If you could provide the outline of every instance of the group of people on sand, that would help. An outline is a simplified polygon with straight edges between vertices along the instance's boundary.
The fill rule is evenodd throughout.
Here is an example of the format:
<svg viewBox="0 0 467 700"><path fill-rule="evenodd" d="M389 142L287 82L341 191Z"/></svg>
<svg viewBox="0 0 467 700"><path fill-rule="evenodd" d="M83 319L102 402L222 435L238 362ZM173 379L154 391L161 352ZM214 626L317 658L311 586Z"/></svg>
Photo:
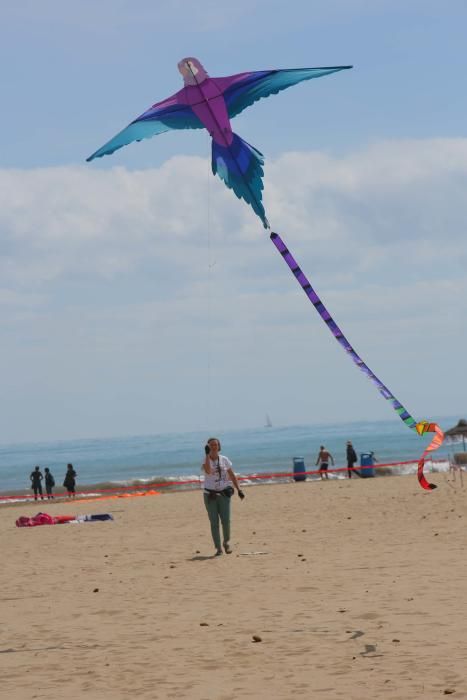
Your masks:
<svg viewBox="0 0 467 700"><path fill-rule="evenodd" d="M318 466L321 479L327 479L329 478L328 474L329 462L333 467L335 463L332 454L321 444L316 462L316 466ZM348 441L346 447L347 472L349 480L355 470L355 464L357 461L357 455L352 445L351 441Z"/></svg>
<svg viewBox="0 0 467 700"><path fill-rule="evenodd" d="M215 548L215 557L232 553L230 524L231 498L236 491L241 501L245 498L232 467L232 463L226 456L221 454L221 443L216 437L210 437L205 446L205 457L202 467L204 474L204 490L203 497L210 524L211 534ZM49 468L44 469L45 477L37 465L30 476L31 484L34 494L34 499L43 498L42 482L44 479L47 499L54 499L53 489L55 485L55 480ZM334 465L334 459L331 453L322 444L316 462L322 479L327 479L329 464ZM77 473L69 462L63 483L69 497L75 497ZM350 440L346 446L347 470L348 478L352 477L357 460L357 455Z"/></svg>
<svg viewBox="0 0 467 700"><path fill-rule="evenodd" d="M31 485L34 495L34 500L38 500L39 495L43 501L44 497L42 486L42 482L44 480L47 499L54 499L53 489L55 486L55 479L47 466L44 470L44 475L41 473L40 466L36 466L30 475ZM77 474L70 462L69 462L63 483L63 486L66 488L68 497L75 497L76 478Z"/></svg>
<svg viewBox="0 0 467 700"><path fill-rule="evenodd" d="M329 462L334 467L334 459L330 452L321 444L319 453L316 462L316 466L319 466L319 472L322 479L329 479L328 472ZM353 474L361 475L355 467L355 465L358 460L357 455L351 441L347 441L346 446L347 474L348 478L351 479ZM370 453L373 462L377 461L373 452Z"/></svg>

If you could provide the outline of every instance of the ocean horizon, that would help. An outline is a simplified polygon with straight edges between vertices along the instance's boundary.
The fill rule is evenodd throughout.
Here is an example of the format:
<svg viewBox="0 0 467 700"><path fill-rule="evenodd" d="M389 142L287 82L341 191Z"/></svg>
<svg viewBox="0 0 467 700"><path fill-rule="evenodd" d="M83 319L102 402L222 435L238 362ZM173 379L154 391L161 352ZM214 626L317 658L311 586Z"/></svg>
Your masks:
<svg viewBox="0 0 467 700"><path fill-rule="evenodd" d="M203 431L130 436L0 444L0 493L31 489L29 475L36 465L50 468L57 485L62 483L67 463L72 463L78 474L77 489L98 484L113 486L142 482L197 479L200 475L206 439L210 436ZM416 461L432 438L429 434L421 439L415 431L409 430L398 420L362 421L332 424L314 424L287 426L269 426L221 431L216 435L222 442L222 453L230 458L237 473L244 475L292 471L294 458L303 457L307 471L314 468L320 445L324 444L333 455L337 467L345 466L346 441L351 440L359 458L362 453L374 452L379 463ZM457 450L454 443L442 447L433 457L447 460L450 452ZM439 417L440 425L446 429L457 423L457 417Z"/></svg>

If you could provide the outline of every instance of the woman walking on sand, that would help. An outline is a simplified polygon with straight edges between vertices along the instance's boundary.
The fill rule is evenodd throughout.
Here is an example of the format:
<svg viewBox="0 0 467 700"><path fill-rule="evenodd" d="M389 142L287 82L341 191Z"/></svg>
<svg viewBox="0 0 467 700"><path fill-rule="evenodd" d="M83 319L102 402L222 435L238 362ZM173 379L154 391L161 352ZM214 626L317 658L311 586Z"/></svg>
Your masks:
<svg viewBox="0 0 467 700"><path fill-rule="evenodd" d="M75 471L72 464L69 463L67 466L67 470L63 484L63 486L67 489L68 497L75 497L75 490L77 473Z"/></svg>
<svg viewBox="0 0 467 700"><path fill-rule="evenodd" d="M224 551L229 555L232 551L230 544L230 516L231 498L236 488L239 498L243 500L244 495L239 487L237 479L233 471L231 461L225 456L220 454L221 445L217 438L209 438L205 447L205 460L202 466L205 475L204 488L204 502L209 518L214 545L216 549L215 557L222 555L219 520L222 525Z"/></svg>

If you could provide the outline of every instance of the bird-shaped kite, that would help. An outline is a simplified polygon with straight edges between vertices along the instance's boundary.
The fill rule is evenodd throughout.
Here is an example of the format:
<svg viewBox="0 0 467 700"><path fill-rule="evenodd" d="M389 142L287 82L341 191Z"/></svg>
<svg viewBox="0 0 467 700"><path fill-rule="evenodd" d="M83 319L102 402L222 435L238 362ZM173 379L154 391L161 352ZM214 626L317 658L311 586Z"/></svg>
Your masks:
<svg viewBox="0 0 467 700"><path fill-rule="evenodd" d="M230 120L259 99L275 94L302 81L320 77L353 67L349 65L343 66L271 70L242 73L226 77L210 78L201 63L195 57L181 59L177 66L184 79L184 87L172 96L155 104L89 157L88 161L110 154L134 141L140 141L172 129L185 129L206 128L212 137L212 169L238 197L246 201L260 218L265 228L270 229L262 201L264 160L262 154L232 131ZM426 480L423 473L424 459L427 453L439 447L443 440L443 433L437 424L426 421L417 422L397 399L364 362L342 332L304 274L279 235L272 231L270 238L332 334L357 366L376 386L381 395L388 400L405 425L422 435L428 432L434 432L435 436L418 463L418 479L421 486L429 491L437 487Z"/></svg>
<svg viewBox="0 0 467 700"><path fill-rule="evenodd" d="M262 221L265 228L269 228L262 202L263 155L232 131L230 120L258 100L277 93L302 81L327 75L351 67L347 66L246 72L226 77L210 78L201 63L195 58L189 57L178 62L178 68L184 79L184 87L172 96L155 104L89 157L88 161L109 154L134 141L140 141L172 129L187 129L206 128L212 137L212 169L238 197L249 203Z"/></svg>

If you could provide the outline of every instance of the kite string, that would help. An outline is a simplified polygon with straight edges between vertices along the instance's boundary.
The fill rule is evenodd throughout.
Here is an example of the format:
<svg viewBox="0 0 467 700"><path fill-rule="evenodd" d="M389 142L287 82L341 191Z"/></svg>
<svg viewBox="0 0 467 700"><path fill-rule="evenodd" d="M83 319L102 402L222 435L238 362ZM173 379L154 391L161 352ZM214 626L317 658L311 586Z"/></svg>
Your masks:
<svg viewBox="0 0 467 700"><path fill-rule="evenodd" d="M211 387L211 357L212 335L212 274L211 270L212 266L211 261L212 252L211 247L211 219L210 196L210 186L211 178L209 168L209 146L210 148L209 134L206 132L207 170L206 191L207 211L206 215L207 239L207 336L206 361L207 383L205 395L206 399L205 416L206 414L206 425L209 433L209 428L211 421L211 406L210 397L212 396Z"/></svg>

